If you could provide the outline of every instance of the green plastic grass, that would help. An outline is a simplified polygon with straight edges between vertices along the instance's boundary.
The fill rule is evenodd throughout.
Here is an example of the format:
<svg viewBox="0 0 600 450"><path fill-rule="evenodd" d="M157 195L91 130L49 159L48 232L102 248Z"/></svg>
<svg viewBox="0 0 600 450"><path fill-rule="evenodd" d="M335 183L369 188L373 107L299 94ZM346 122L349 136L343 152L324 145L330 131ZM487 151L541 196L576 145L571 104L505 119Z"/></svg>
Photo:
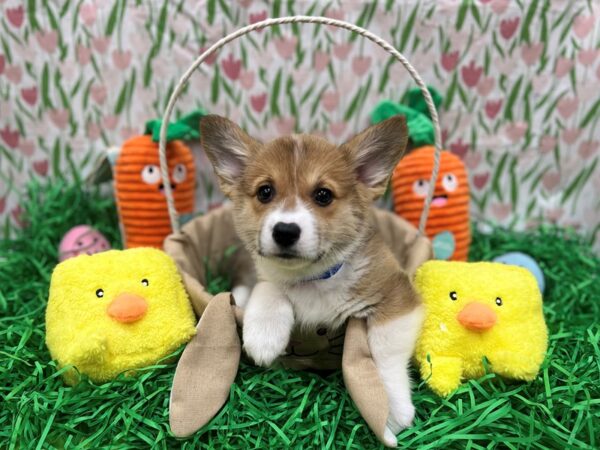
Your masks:
<svg viewBox="0 0 600 450"><path fill-rule="evenodd" d="M44 345L44 313L49 280L56 261L58 241L70 227L84 222L96 226L115 244L118 236L113 202L97 193L84 193L79 187L61 185L31 185L25 206L28 227L13 238L0 243L0 448L76 448L99 449L162 448L267 449L290 448L372 449L380 447L346 394L340 372L324 377L315 373L262 369L242 364L228 403L209 425L186 441L171 437L168 426L168 400L175 364L170 362L143 369L137 378L123 378L99 386L85 381L73 388L64 385ZM600 261L577 236L554 228L543 228L526 234L496 230L490 235L475 234L471 253L474 260L487 259L511 250L525 250L539 261L546 275L545 313L550 330L549 353L538 378L532 383L508 383L491 374L466 384L446 400L435 396L418 380L414 392L417 415L414 426L399 435L400 447L415 449L440 448L446 449L521 448L583 449L600 447L600 288ZM224 286L216 280L214 286Z"/></svg>

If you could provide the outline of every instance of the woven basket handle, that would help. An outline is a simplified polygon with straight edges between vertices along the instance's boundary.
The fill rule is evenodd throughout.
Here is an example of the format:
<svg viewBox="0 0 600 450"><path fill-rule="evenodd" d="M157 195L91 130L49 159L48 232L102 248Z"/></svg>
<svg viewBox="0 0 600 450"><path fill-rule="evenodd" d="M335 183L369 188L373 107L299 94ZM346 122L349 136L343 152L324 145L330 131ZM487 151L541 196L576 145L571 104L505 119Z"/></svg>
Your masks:
<svg viewBox="0 0 600 450"><path fill-rule="evenodd" d="M159 149L160 167L170 220L173 232L179 231L180 226L169 179L166 152L166 131L174 107L185 85L195 70L213 53L230 42L253 31L276 25L295 23L312 23L332 26L352 31L373 42L387 52L403 65L420 89L425 99L434 127L435 148L434 163L427 195L418 228L418 235L423 235L432 200L439 169L441 146L441 135L438 115L432 98L425 84L416 70L401 53L385 40L363 28L344 21L329 18L312 16L290 16L286 17L268 19L242 28L222 38L202 53L185 72L177 84L170 98L163 116L160 132Z"/></svg>

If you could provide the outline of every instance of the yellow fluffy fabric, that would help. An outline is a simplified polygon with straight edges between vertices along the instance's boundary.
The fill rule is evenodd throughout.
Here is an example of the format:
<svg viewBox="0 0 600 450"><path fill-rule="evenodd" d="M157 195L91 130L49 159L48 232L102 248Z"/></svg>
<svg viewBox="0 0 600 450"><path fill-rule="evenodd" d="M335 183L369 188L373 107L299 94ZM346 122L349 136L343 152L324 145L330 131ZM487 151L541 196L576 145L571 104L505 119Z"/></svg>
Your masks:
<svg viewBox="0 0 600 450"><path fill-rule="evenodd" d="M137 248L126 250L113 250L89 256L83 255L65 261L56 266L51 279L49 299L46 314L46 342L53 359L58 361L59 366L73 365L78 369L65 371L65 381L70 385L79 381L78 371L89 376L94 382L103 382L111 379L123 372L153 364L191 339L195 332L195 317L175 264L169 256L160 250L148 248ZM148 305L147 313L135 323L121 323L114 320L107 314L107 307L116 296L124 293L137 295L144 298ZM100 299L96 294L97 289L102 289L104 294Z"/></svg>
<svg viewBox="0 0 600 450"><path fill-rule="evenodd" d="M460 385L462 379L477 378L485 374L483 356L490 362L492 371L504 377L522 380L533 380L537 374L547 349L547 330L543 315L541 294L533 275L524 268L489 262L472 263L439 261L429 261L419 268L415 277L415 284L423 299L426 309L426 317L416 349L415 358L420 369L421 375L433 391L442 396L448 395ZM471 331L460 324L456 317L466 305L474 301L487 305L496 313L497 321L493 327L485 331ZM495 301L498 297L502 299L502 305L498 306ZM456 301L451 299L450 292L455 292Z"/></svg>

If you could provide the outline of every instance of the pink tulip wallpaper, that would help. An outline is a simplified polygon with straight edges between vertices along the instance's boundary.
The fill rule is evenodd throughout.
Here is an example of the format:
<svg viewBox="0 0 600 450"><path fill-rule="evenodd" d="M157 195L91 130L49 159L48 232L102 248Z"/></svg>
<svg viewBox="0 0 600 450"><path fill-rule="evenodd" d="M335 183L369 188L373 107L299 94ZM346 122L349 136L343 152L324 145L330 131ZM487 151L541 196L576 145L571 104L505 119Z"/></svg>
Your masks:
<svg viewBox="0 0 600 450"><path fill-rule="evenodd" d="M29 178L86 176L105 149L143 131L144 121L161 116L171 90L185 69L204 48L238 27L272 17L297 14L322 15L356 23L390 41L414 64L426 82L439 90L444 97L441 115L445 146L465 161L470 173L473 218L523 228L546 222L572 227L599 243L600 217L600 3L582 0L524 1L497 0L381 1L238 1L210 0L197 2L97 0L51 2L0 0L0 218L5 229L20 225L20 196ZM286 25L248 35L224 48L193 76L177 108L182 114L200 105L211 112L228 116L262 139L293 132L317 132L339 143L368 124L370 110L382 99L398 100L413 83L403 69L373 44L344 30L312 25ZM209 176L212 171L205 160L198 194L208 205L220 201Z"/></svg>

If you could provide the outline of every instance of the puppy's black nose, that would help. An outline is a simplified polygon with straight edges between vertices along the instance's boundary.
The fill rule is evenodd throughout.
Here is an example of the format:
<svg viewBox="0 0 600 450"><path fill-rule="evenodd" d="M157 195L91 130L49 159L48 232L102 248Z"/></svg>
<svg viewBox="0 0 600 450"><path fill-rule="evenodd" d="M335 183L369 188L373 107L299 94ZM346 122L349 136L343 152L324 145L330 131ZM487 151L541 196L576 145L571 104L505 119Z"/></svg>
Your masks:
<svg viewBox="0 0 600 450"><path fill-rule="evenodd" d="M278 222L274 227L272 235L275 242L280 246L285 248L290 247L297 242L301 234L301 230L299 226L295 223L288 223Z"/></svg>

